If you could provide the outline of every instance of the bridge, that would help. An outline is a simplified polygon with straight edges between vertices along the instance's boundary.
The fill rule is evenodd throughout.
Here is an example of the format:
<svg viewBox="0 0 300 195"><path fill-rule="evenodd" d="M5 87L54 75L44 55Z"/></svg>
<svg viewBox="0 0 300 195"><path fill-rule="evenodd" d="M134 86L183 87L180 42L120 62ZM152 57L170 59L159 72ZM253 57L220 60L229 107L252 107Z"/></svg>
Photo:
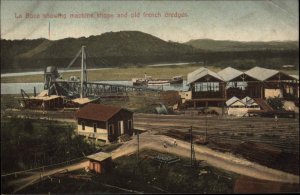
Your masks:
<svg viewBox="0 0 300 195"><path fill-rule="evenodd" d="M117 84L113 84L94 82L87 82L83 84L83 92L84 96L88 97L91 96L101 96L107 94L117 94L131 92L143 92L141 91L150 92L159 92L163 91L163 89L155 88L151 88L143 86L134 86ZM54 89L53 90L54 90L58 91L54 93L64 95L71 96L78 96L80 93L81 88L81 84L80 81L55 80L52 85ZM51 91L53 89L51 87L50 89Z"/></svg>
<svg viewBox="0 0 300 195"><path fill-rule="evenodd" d="M83 46L78 52L75 57L70 63L67 68L68 70L76 60L81 54L81 74L80 79L63 80L59 78L60 76L58 72L57 67L51 66L47 67L44 72L44 89L47 90L49 95L61 95L71 97L78 97L98 96L118 94L137 91L139 92L143 91L147 91L158 92L163 91L163 89L150 88L146 86L133 86L129 85L113 84L94 82L88 81L87 76L87 66L86 61L87 53L85 46Z"/></svg>

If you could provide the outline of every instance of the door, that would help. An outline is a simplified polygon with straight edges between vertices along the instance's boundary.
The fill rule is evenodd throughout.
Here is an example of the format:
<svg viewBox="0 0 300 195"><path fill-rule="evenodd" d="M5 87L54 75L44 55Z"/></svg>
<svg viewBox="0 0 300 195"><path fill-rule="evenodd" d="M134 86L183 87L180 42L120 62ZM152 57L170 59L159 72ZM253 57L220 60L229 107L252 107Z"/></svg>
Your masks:
<svg viewBox="0 0 300 195"><path fill-rule="evenodd" d="M123 121L120 121L121 135L125 134L124 133L124 126Z"/></svg>
<svg viewBox="0 0 300 195"><path fill-rule="evenodd" d="M124 133L124 125L123 121L119 121L119 127L120 135L123 135Z"/></svg>

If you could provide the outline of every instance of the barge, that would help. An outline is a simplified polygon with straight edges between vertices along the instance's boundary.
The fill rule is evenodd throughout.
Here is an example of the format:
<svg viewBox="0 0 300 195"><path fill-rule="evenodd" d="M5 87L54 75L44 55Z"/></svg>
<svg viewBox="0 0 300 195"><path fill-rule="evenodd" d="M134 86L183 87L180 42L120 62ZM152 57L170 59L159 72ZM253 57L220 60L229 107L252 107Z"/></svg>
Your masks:
<svg viewBox="0 0 300 195"><path fill-rule="evenodd" d="M150 76L146 76L145 74L145 78L134 78L132 79L133 85L145 85L143 86L152 85L156 85L173 84L178 84L183 83L183 78L180 74L180 76L175 76L170 79L152 79L152 77Z"/></svg>

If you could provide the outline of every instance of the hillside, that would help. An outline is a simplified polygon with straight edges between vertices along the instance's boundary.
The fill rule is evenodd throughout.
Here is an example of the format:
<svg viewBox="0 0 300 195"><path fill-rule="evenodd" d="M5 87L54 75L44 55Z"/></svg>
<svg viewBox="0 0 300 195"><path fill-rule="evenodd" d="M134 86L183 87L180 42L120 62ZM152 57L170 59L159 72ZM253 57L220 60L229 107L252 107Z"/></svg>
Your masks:
<svg viewBox="0 0 300 195"><path fill-rule="evenodd" d="M87 49L91 66L99 67L114 66L118 66L126 64L133 64L159 62L179 61L184 60L187 54L191 55L197 50L192 47L182 44L171 42L167 42L148 34L136 31L122 31L120 32L110 32L95 36L76 38L67 38L55 41L50 41L46 39L28 40L16 40L12 41L8 40L1 40L1 66L2 70L17 69L43 68L49 65L56 65L59 67L66 67L81 47L83 45L85 45ZM79 66L79 62L73 66Z"/></svg>
<svg viewBox="0 0 300 195"><path fill-rule="evenodd" d="M122 67L131 65L142 66L146 64L161 63L184 62L201 62L202 64L222 67L229 66L243 69L255 66L259 66L273 68L278 68L285 64L294 64L297 68L299 64L298 55L298 43L290 42L261 42L257 43L253 42L244 43L231 41L197 40L191 41L187 44L165 41L149 34L137 31L122 31L118 32L109 32L94 36L77 38L67 38L53 41L45 39L27 40L5 40L1 39L1 72L16 72L38 70L43 70L46 66L55 65L60 69L65 68L75 56L82 45L86 46L88 54L88 68L113 67ZM77 60L73 67L80 67L80 60Z"/></svg>
<svg viewBox="0 0 300 195"><path fill-rule="evenodd" d="M299 48L299 42L297 41L281 41L259 42L248 42L230 41L222 40L202 39L198 39L194 40L190 40L184 44L189 45L199 49L214 51L243 51L264 50L291 50Z"/></svg>

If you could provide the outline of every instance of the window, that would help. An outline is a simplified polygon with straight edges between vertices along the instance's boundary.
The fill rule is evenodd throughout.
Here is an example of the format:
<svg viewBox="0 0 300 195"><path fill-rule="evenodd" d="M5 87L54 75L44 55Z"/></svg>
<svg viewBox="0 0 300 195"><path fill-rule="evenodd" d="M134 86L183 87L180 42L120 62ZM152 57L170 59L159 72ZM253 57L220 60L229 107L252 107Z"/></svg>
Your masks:
<svg viewBox="0 0 300 195"><path fill-rule="evenodd" d="M95 122L93 125L94 129L94 133L98 132L97 131L97 124Z"/></svg>
<svg viewBox="0 0 300 195"><path fill-rule="evenodd" d="M109 134L114 134L114 126L115 125L111 124L109 126Z"/></svg>
<svg viewBox="0 0 300 195"><path fill-rule="evenodd" d="M128 120L128 129L132 129L132 120Z"/></svg>
<svg viewBox="0 0 300 195"><path fill-rule="evenodd" d="M85 122L83 121L81 122L82 130L85 130Z"/></svg>

